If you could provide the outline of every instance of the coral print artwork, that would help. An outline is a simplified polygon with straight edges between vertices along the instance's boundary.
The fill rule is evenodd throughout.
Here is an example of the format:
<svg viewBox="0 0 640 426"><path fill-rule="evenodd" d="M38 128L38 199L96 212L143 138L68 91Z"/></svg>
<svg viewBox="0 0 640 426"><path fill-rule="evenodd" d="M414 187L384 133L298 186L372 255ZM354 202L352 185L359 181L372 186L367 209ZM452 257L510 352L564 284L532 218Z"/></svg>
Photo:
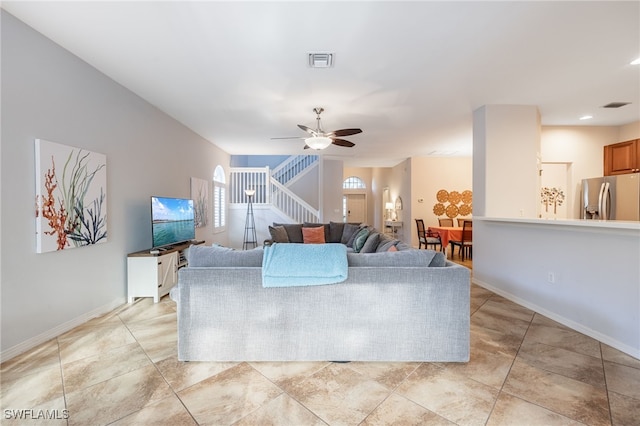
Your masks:
<svg viewBox="0 0 640 426"><path fill-rule="evenodd" d="M91 245L106 242L107 236L106 155L39 139L35 140L36 168L36 251L41 253Z"/></svg>

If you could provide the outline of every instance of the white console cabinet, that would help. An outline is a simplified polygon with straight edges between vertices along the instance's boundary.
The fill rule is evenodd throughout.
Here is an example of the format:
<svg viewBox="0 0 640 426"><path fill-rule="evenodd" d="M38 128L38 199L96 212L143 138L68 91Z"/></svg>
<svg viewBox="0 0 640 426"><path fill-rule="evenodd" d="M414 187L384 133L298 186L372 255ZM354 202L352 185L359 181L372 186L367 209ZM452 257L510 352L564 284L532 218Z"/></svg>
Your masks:
<svg viewBox="0 0 640 426"><path fill-rule="evenodd" d="M151 249L141 251L129 254L127 258L127 268L128 302L132 303L136 297L153 297L154 303L158 302L160 298L169 293L172 287L177 283L178 277L178 270L187 265L186 256L186 251L193 244L200 244L204 242L191 242L180 244L162 250L158 253L151 253Z"/></svg>

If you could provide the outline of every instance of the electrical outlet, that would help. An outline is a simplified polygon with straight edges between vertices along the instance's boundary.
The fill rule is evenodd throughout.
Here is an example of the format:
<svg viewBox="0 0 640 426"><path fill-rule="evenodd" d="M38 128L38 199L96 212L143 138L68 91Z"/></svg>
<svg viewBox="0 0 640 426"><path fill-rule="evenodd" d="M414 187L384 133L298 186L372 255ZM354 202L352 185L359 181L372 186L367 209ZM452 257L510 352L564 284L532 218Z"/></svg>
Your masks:
<svg viewBox="0 0 640 426"><path fill-rule="evenodd" d="M548 283L555 283L555 276L554 272L550 272L552 271L548 272L547 279Z"/></svg>

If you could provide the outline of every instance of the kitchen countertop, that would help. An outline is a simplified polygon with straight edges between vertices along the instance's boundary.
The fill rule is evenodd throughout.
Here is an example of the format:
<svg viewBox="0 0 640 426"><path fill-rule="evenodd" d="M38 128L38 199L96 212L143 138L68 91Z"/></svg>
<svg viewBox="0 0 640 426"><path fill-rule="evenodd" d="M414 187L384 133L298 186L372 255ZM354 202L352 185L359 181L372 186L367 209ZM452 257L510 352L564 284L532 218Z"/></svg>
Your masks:
<svg viewBox="0 0 640 426"><path fill-rule="evenodd" d="M601 220L569 219L553 219L531 218L510 218L474 216L472 220L476 221L512 223L515 224L548 226L584 228L596 230L621 230L640 231L640 222L630 221L619 221L611 220L607 221Z"/></svg>

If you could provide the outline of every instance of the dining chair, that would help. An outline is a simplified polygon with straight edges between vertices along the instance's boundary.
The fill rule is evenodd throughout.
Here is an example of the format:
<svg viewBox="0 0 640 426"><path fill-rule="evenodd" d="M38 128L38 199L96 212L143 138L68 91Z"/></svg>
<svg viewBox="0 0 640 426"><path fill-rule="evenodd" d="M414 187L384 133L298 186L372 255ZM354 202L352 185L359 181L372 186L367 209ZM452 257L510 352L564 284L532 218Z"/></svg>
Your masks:
<svg viewBox="0 0 640 426"><path fill-rule="evenodd" d="M459 254L464 262L466 254L471 260L472 256L472 220L465 220L462 227L463 227L461 240L450 240L449 242L451 245L451 256L453 257L456 245L459 247Z"/></svg>
<svg viewBox="0 0 640 426"><path fill-rule="evenodd" d="M438 218L439 224L439 226L446 227L453 227L453 219L451 218Z"/></svg>
<svg viewBox="0 0 640 426"><path fill-rule="evenodd" d="M458 227L463 227L463 223L466 221L470 221L472 219L468 218L457 218Z"/></svg>
<svg viewBox="0 0 640 426"><path fill-rule="evenodd" d="M424 221L421 219L415 219L417 227L418 236L419 242L419 248L420 250L423 244L427 250L430 244L432 245L435 251L437 248L437 246L440 246L440 251L443 251L443 248L440 236L437 232L432 232L425 229Z"/></svg>

